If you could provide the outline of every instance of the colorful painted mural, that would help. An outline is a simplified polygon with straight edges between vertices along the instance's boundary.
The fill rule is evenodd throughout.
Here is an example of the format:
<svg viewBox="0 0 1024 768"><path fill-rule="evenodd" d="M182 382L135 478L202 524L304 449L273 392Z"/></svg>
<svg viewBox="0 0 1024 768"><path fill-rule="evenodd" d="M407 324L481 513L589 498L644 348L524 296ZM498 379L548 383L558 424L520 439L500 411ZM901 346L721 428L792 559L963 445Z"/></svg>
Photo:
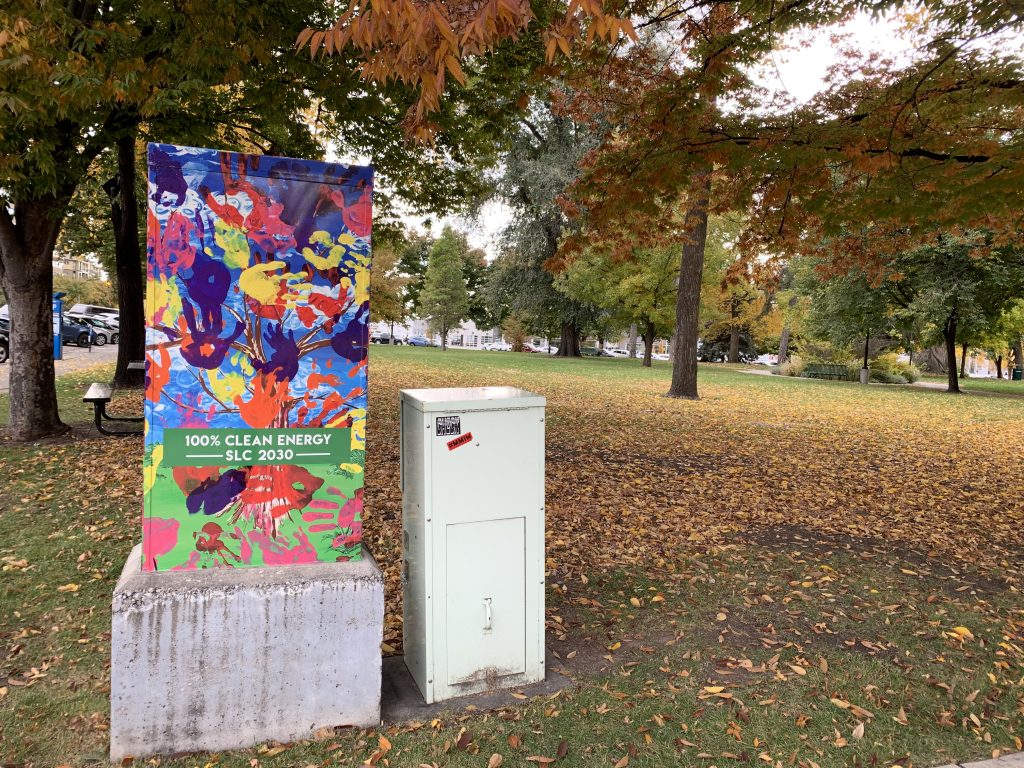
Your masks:
<svg viewBox="0 0 1024 768"><path fill-rule="evenodd" d="M360 554L366 407L366 361L371 223L372 168L153 144L149 145L146 418L144 466L143 568L157 571L217 567L269 566L356 559Z"/></svg>

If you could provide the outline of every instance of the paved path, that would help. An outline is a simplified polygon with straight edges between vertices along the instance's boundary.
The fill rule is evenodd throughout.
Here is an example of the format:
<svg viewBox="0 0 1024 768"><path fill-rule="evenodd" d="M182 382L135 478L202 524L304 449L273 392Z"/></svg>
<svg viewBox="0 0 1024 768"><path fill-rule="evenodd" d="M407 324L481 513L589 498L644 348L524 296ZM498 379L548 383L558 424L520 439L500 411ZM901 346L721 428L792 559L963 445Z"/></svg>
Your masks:
<svg viewBox="0 0 1024 768"><path fill-rule="evenodd" d="M1024 768L1024 753L1015 753L994 759L990 759L976 762L950 764L941 768Z"/></svg>
<svg viewBox="0 0 1024 768"><path fill-rule="evenodd" d="M55 369L57 377L70 373L106 363L112 363L116 361L118 347L114 345L108 344L101 347L82 348L72 345L65 345L63 349L64 359L55 362ZM0 365L0 394L9 394L9 379L11 367L10 362Z"/></svg>

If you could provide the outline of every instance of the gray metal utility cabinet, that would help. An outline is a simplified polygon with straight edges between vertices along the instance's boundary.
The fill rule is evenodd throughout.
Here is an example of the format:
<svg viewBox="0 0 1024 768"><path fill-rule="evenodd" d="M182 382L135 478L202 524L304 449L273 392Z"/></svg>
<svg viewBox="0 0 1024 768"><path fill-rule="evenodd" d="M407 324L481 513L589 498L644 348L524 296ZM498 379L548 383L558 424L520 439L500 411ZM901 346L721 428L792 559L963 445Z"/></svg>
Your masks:
<svg viewBox="0 0 1024 768"><path fill-rule="evenodd" d="M401 457L403 504L403 566L404 644L406 665L428 704L488 689L514 687L544 679L544 398L515 387L402 390L401 395Z"/></svg>

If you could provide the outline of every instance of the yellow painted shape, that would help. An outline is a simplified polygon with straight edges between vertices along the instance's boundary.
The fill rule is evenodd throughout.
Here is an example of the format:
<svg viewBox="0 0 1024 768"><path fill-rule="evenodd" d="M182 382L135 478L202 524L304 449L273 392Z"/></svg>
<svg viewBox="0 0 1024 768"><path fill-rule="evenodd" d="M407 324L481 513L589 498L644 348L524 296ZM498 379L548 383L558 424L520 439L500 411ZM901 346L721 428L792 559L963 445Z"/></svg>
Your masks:
<svg viewBox="0 0 1024 768"><path fill-rule="evenodd" d="M163 457L163 444L158 444L153 449L150 462L144 466L144 485L143 490L145 495L151 491L155 483L158 469Z"/></svg>
<svg viewBox="0 0 1024 768"><path fill-rule="evenodd" d="M151 325L173 325L176 319L180 316L182 309L181 297L176 283L162 276L155 279L151 279L147 282L146 305L146 315Z"/></svg>
<svg viewBox="0 0 1024 768"><path fill-rule="evenodd" d="M238 279L239 286L246 295L265 305L283 304L292 305L296 301L305 297L311 289L311 285L306 281L306 275L289 272L274 274L287 265L282 261L272 261L267 263L254 265L244 270ZM279 295L282 281L287 281L288 292Z"/></svg>
<svg viewBox="0 0 1024 768"><path fill-rule="evenodd" d="M233 372L223 372L216 370L209 373L208 383L215 396L224 403L233 402L236 396L241 396L246 390L245 385L246 379L242 374Z"/></svg>
<svg viewBox="0 0 1024 768"><path fill-rule="evenodd" d="M251 255L247 237L245 232L220 219L216 219L214 238L216 243L224 252L223 260L230 268L245 268L249 266Z"/></svg>

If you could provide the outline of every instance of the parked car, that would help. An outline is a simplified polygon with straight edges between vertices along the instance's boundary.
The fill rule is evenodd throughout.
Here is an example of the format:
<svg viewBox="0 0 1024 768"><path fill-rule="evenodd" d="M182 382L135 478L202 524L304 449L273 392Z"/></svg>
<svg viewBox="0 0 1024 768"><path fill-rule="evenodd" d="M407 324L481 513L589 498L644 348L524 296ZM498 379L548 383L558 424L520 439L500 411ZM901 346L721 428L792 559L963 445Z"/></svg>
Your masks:
<svg viewBox="0 0 1024 768"><path fill-rule="evenodd" d="M512 349L511 345L505 342L498 341L500 342L494 342L487 344L485 344L482 348L487 351L508 351Z"/></svg>
<svg viewBox="0 0 1024 768"><path fill-rule="evenodd" d="M391 344L400 345L404 342L400 339L395 338L393 342L389 333L380 333L370 335L370 342L378 344Z"/></svg>
<svg viewBox="0 0 1024 768"><path fill-rule="evenodd" d="M433 346L432 342L427 339L423 337L412 337L408 339L408 344L412 346L417 346L426 347Z"/></svg>
<svg viewBox="0 0 1024 768"><path fill-rule="evenodd" d="M523 351L530 353L539 353L541 350L537 347L529 343L523 343Z"/></svg>
<svg viewBox="0 0 1024 768"><path fill-rule="evenodd" d="M95 330L89 325L74 321L65 316L62 323L61 330L61 335L63 343L73 343L79 346L88 346L93 343L95 336Z"/></svg>
<svg viewBox="0 0 1024 768"><path fill-rule="evenodd" d="M630 357L628 351L619 349L607 349L602 350L601 355L607 357L626 358Z"/></svg>
<svg viewBox="0 0 1024 768"><path fill-rule="evenodd" d="M0 329L0 365L9 359L9 334L7 329Z"/></svg>
<svg viewBox="0 0 1024 768"><path fill-rule="evenodd" d="M670 355L663 353L652 353L651 357L655 360L662 361L666 361L670 360Z"/></svg>
<svg viewBox="0 0 1024 768"><path fill-rule="evenodd" d="M93 343L97 346L103 346L109 342L114 344L118 343L119 338L119 334L118 330L99 318L99 316L86 316L71 314L70 313L65 316L75 322L91 326L94 332L94 336Z"/></svg>

